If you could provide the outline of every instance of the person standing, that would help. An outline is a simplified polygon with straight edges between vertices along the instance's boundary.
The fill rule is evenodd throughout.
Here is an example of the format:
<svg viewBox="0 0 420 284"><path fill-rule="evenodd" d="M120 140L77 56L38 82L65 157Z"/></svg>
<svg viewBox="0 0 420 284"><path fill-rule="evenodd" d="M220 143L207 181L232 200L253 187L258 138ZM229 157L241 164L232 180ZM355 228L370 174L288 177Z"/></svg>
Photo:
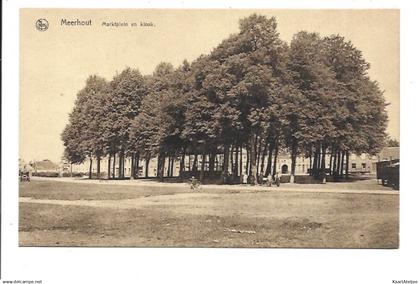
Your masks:
<svg viewBox="0 0 420 284"><path fill-rule="evenodd" d="M277 186L278 187L280 186L281 180L281 175L278 171L275 176L275 183Z"/></svg>
<svg viewBox="0 0 420 284"><path fill-rule="evenodd" d="M273 179L271 174L269 173L267 177L267 184L269 188L270 186L271 188L272 184Z"/></svg>
<svg viewBox="0 0 420 284"><path fill-rule="evenodd" d="M247 184L248 182L248 176L246 173L242 175L243 179L242 182L243 184Z"/></svg>
<svg viewBox="0 0 420 284"><path fill-rule="evenodd" d="M258 184L259 182L261 186L262 185L264 184L264 178L263 173L260 173L258 177Z"/></svg>

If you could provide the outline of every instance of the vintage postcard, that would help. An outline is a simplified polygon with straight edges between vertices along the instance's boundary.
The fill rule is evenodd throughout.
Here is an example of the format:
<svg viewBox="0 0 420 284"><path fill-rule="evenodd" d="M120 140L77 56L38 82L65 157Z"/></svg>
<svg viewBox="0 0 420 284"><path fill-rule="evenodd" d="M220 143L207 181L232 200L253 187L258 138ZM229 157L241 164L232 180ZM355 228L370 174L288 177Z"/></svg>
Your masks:
<svg viewBox="0 0 420 284"><path fill-rule="evenodd" d="M399 10L298 10L276 9L260 10L238 9L34 9L20 9L19 246L93 247L366 248L399 248L400 84Z"/></svg>

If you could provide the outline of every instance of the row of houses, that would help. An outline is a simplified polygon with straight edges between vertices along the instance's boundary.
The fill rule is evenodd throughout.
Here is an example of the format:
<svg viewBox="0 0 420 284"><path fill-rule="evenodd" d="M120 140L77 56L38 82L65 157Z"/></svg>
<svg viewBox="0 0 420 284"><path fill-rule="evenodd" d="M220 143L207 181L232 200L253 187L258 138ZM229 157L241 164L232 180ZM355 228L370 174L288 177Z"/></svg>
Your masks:
<svg viewBox="0 0 420 284"><path fill-rule="evenodd" d="M26 162L25 160L21 159L19 159L19 170L22 172L27 172L36 173L41 172L39 173L50 172L59 172L60 170L60 165L55 163L48 159L44 159L44 160Z"/></svg>
<svg viewBox="0 0 420 284"><path fill-rule="evenodd" d="M349 173L376 173L376 163L380 161L386 161L399 159L399 147L385 147L379 154L375 155L362 154L360 155L351 154L349 158ZM79 173L88 174L90 165L88 161L81 164L71 164L65 161L61 161L58 165L49 160L43 160L41 161L33 161L29 163L32 173L57 172L60 174L69 173ZM291 165L291 161L290 156L286 153L279 153L277 163L278 172L286 175L290 173ZM310 164L311 160L302 156L297 158L296 165L296 175L305 175L311 167ZM151 178L157 175L157 158L150 159L148 173ZM185 170L191 171L194 158L194 156L185 156ZM131 176L131 159L126 157L124 171L126 176ZM145 161L140 161L138 176L145 177L146 173L146 168ZM105 176L108 168L108 160L104 158L101 162L101 173ZM173 176L179 176L180 166L179 160L174 163ZM216 160L216 171L222 171L221 164L222 159L221 154ZM242 172L246 172L246 153L242 153ZM330 168L330 160L328 154L326 157L326 168ZM97 172L95 160L92 164L92 172ZM201 158L199 156L197 168L201 169ZM205 171L209 169L207 161L204 166ZM118 172L118 163L116 163L116 172ZM165 174L167 171L168 163L166 163Z"/></svg>

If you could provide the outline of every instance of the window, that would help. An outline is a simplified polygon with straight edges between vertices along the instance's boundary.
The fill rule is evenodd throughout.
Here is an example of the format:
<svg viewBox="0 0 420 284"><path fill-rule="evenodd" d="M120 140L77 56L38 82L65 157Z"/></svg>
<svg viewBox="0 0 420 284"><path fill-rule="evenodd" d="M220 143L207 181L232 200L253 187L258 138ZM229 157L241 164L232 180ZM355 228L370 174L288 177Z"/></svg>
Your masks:
<svg viewBox="0 0 420 284"><path fill-rule="evenodd" d="M356 163L352 163L352 169L356 169Z"/></svg>
<svg viewBox="0 0 420 284"><path fill-rule="evenodd" d="M362 163L362 169L366 169L366 163Z"/></svg>

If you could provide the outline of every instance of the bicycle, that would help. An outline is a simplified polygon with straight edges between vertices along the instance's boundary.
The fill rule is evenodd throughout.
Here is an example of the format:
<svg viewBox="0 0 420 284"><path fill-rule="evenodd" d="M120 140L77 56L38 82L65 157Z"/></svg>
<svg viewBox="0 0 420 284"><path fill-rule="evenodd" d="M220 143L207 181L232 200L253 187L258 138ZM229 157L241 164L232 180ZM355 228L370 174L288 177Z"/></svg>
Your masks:
<svg viewBox="0 0 420 284"><path fill-rule="evenodd" d="M193 190L198 190L200 187L200 182L196 179L194 178L196 177L192 177L191 180L190 185L190 189Z"/></svg>

